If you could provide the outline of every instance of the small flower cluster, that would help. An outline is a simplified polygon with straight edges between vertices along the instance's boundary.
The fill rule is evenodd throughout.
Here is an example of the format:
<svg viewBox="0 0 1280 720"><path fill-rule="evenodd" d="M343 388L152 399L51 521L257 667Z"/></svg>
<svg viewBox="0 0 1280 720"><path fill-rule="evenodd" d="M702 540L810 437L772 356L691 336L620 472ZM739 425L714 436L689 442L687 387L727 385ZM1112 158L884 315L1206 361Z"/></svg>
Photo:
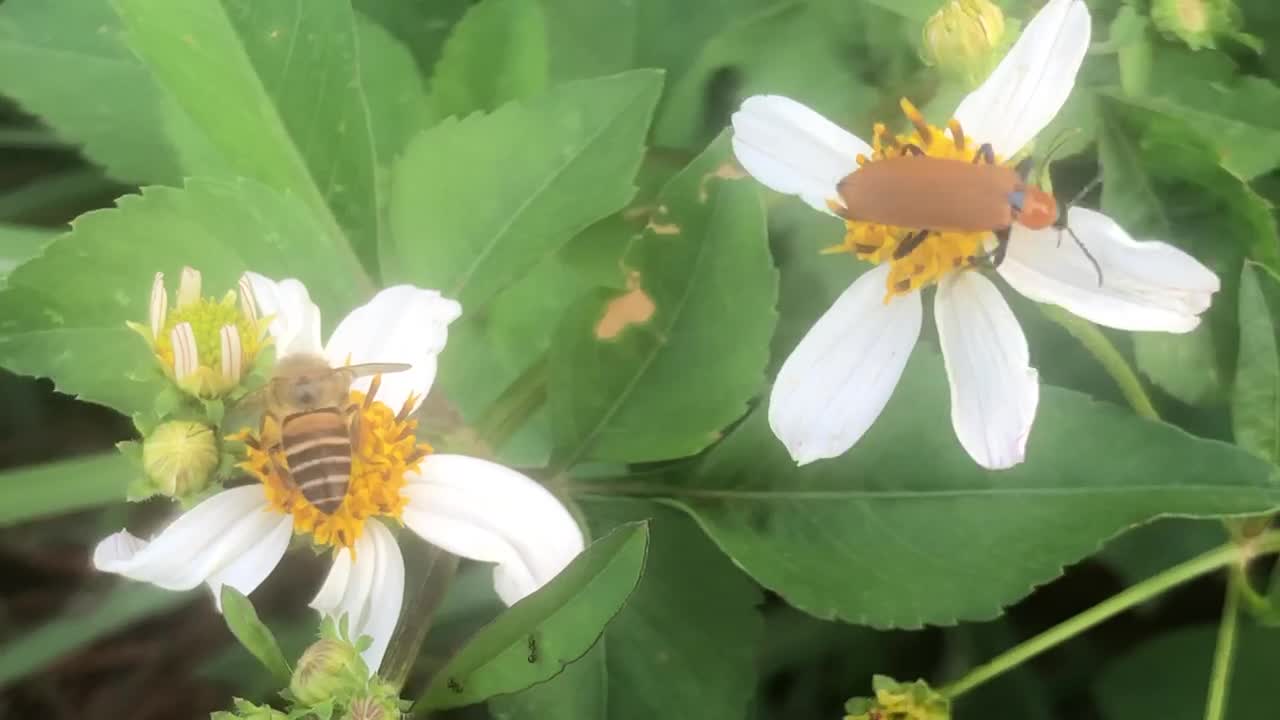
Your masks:
<svg viewBox="0 0 1280 720"><path fill-rule="evenodd" d="M851 698L845 705L846 720L951 720L950 702L920 679L911 683L900 683L887 676L875 675L872 682L874 698Z"/></svg>

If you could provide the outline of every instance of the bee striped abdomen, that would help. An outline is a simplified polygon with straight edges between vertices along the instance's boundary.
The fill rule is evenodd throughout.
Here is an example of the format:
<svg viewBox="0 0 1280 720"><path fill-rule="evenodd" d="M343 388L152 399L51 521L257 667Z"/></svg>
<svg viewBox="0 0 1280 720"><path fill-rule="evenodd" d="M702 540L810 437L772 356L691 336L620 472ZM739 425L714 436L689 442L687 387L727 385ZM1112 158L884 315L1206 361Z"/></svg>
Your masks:
<svg viewBox="0 0 1280 720"><path fill-rule="evenodd" d="M348 426L344 415L335 408L325 408L286 417L281 428L283 448L289 473L304 497L321 512L332 514L341 506L350 483L352 449Z"/></svg>

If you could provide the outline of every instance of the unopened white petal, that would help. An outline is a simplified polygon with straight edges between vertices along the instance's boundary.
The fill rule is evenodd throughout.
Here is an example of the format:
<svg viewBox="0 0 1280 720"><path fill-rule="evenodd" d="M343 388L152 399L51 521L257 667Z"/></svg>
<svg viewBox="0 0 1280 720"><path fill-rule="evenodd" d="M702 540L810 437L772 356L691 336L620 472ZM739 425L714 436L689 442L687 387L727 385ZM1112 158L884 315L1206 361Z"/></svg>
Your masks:
<svg viewBox="0 0 1280 720"><path fill-rule="evenodd" d="M377 398L397 412L412 393L417 407L430 389L437 369L437 355L446 345L448 325L461 314L461 306L456 302L442 297L438 292L407 285L399 285L382 290L367 303L351 312L338 326L329 340L325 352L330 364L336 367L348 364L375 363L403 363L411 365L412 369L383 375ZM353 388L365 391L373 378L364 377L355 382Z"/></svg>
<svg viewBox="0 0 1280 720"><path fill-rule="evenodd" d="M220 328L220 334L221 366L223 378L231 383L238 383L242 373L242 351L238 329L235 325L228 324Z"/></svg>
<svg viewBox="0 0 1280 720"><path fill-rule="evenodd" d="M184 267L181 272L176 307L181 308L196 302L200 300L202 288L201 272L190 267Z"/></svg>
<svg viewBox="0 0 1280 720"><path fill-rule="evenodd" d="M96 568L172 590L191 589L203 582L230 584L246 594L254 589L278 562L285 549L292 526L292 517L269 511L263 486L255 484L222 491L183 514L150 541L141 540L124 531L104 539L95 549L93 561Z"/></svg>
<svg viewBox="0 0 1280 720"><path fill-rule="evenodd" d="M259 317L257 306L254 299L254 295L252 285L249 274L243 274L238 282L239 291L238 298L242 313L252 322L256 322Z"/></svg>
<svg viewBox="0 0 1280 720"><path fill-rule="evenodd" d="M813 326L784 363L776 379L769 402L769 419L772 429L799 465L839 455L849 449L870 427L886 405L901 376L921 329L922 310L919 292L893 298L887 305L883 302L890 265L884 264L860 276Z"/></svg>
<svg viewBox="0 0 1280 720"><path fill-rule="evenodd" d="M164 327L167 314L168 296L164 286L164 274L158 271L154 276L149 305L149 320L153 340L158 339Z"/></svg>
<svg viewBox="0 0 1280 720"><path fill-rule="evenodd" d="M272 318L269 329L275 344L277 358L292 353L320 353L322 349L320 338L320 315L318 307L312 302L305 287L300 281L291 278L277 282L256 273L246 273L253 292L255 304L261 313Z"/></svg>
<svg viewBox="0 0 1280 720"><path fill-rule="evenodd" d="M536 481L499 464L467 456L432 454L423 461L419 475L410 475L404 493L409 502L402 515L405 525L428 541L458 556L495 564L495 589L503 601L510 605L533 592L556 576L584 548L584 537L571 514L558 499Z"/></svg>
<svg viewBox="0 0 1280 720"><path fill-rule="evenodd" d="M1030 364L1026 339L1014 315L994 285L979 273L967 271L950 274L940 282L935 303L935 316L950 386L952 423L961 444L977 463L988 469L1005 469L1022 462L1038 403L1039 393L1038 373Z"/></svg>
<svg viewBox="0 0 1280 720"><path fill-rule="evenodd" d="M193 329L189 322L183 322L174 326L170 333L170 338L174 359L174 375L177 380L183 380L195 372L199 365L199 361L197 344Z"/></svg>
<svg viewBox="0 0 1280 720"><path fill-rule="evenodd" d="M990 143L997 154L1007 158L1018 151L1052 120L1069 96L1090 41L1091 23L1089 12L1083 0L1050 0L1028 24L1015 44L983 84L964 99L954 114L967 135L982 143Z"/></svg>
<svg viewBox="0 0 1280 720"><path fill-rule="evenodd" d="M1209 308L1213 294L1220 289L1219 277L1192 256L1169 244L1153 241L1136 241L1113 220L1099 212L1083 208L1072 208L1068 214L1068 225L1097 262L1101 272L1101 284L1097 270L1069 234L1053 229L1032 231L1015 224L1006 259L998 271L1014 289L1033 300L1057 305L1096 324L1131 331L1189 332L1199 324L1199 315Z"/></svg>
<svg viewBox="0 0 1280 720"><path fill-rule="evenodd" d="M405 572L402 554L390 530L379 521L368 521L355 545L354 562L348 549L340 551L323 586L310 605L321 613L336 618L346 615L351 639L369 635L373 643L361 654L371 671L377 672L399 618L404 596Z"/></svg>
<svg viewBox="0 0 1280 720"><path fill-rule="evenodd" d="M768 187L779 192L798 196L815 209L829 213L828 200L838 200L837 183L857 168L857 155L871 153L870 147L863 141L799 102L783 96L761 95L747 98L739 110L732 115L734 153L739 163L755 178Z"/></svg>

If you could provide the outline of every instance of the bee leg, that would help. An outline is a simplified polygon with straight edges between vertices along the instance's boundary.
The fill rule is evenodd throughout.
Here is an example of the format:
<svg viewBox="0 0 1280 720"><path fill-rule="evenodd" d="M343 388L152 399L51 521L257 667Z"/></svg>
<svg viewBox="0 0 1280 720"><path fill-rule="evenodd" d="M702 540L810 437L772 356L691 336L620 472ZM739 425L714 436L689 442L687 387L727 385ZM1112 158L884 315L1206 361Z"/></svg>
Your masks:
<svg viewBox="0 0 1280 720"><path fill-rule="evenodd" d="M977 150L973 159L973 164L978 164L982 162L989 165L995 165L995 158L993 149L990 143L984 143Z"/></svg>
<svg viewBox="0 0 1280 720"><path fill-rule="evenodd" d="M899 260L907 256L918 247L927 238L931 231L927 229L924 229L908 235L895 249L893 253L893 259Z"/></svg>

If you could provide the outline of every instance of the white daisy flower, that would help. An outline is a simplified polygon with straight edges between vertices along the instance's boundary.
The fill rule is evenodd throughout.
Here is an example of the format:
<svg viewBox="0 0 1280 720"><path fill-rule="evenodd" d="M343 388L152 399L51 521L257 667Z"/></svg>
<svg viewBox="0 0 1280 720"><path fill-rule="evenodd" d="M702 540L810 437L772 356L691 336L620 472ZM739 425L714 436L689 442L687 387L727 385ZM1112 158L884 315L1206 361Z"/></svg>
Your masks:
<svg viewBox="0 0 1280 720"><path fill-rule="evenodd" d="M319 512L277 468L260 445L250 447L244 467L261 482L224 490L187 511L147 542L123 530L103 540L93 553L96 568L177 591L207 584L218 599L223 584L248 594L278 565L293 535L300 534L336 550L333 566L310 606L331 617L346 615L353 636L370 635L374 643L363 654L370 668L378 668L398 619L404 597L405 567L391 527L402 524L424 539L458 556L496 564L493 581L498 595L509 605L532 593L558 574L584 548L584 537L567 508L539 483L504 466L472 457L436 454L414 437L416 422L409 418L430 389L436 373L437 354L445 347L448 324L460 315L460 305L432 291L405 285L385 289L341 321L326 345L320 344L320 313L299 280L273 281L251 272L248 276L259 310L271 320L270 331L280 356L292 353L321 353L333 367L369 362L409 364L411 369L382 376L373 398L365 398L374 378L362 378L353 383L352 398L359 406L359 438L354 446L350 484L342 505L330 514Z"/></svg>
<svg viewBox="0 0 1280 720"><path fill-rule="evenodd" d="M836 249L882 265L860 276L810 330L781 368L770 399L770 426L799 464L843 454L864 434L888 402L922 329L921 288L936 283L935 316L951 390L951 416L959 441L978 464L995 470L1022 463L1039 396L1037 371L1030 365L1026 340L1012 312L991 281L973 269L994 245L992 232L932 232L920 237L917 230L853 220L837 188L842 181L883 159L913 154L1003 165L1049 123L1068 97L1090 41L1090 17L1083 0L1051 0L1028 24L1021 37L985 82L961 102L946 130L929 125L905 99L902 104L916 131L896 137L877 124L871 146L798 102L779 96L751 96L733 116L735 154L745 170L775 191L798 196L815 209L845 217L847 236ZM1137 242L1112 220L1097 211L1072 207L1064 219L1079 243L1058 227L1031 228L1013 221L1007 255L996 269L1012 288L1035 301L1054 304L1098 324L1126 330L1184 333L1195 328L1219 286L1218 277L1191 256L1164 242ZM912 202L946 203L950 197L923 195Z"/></svg>

